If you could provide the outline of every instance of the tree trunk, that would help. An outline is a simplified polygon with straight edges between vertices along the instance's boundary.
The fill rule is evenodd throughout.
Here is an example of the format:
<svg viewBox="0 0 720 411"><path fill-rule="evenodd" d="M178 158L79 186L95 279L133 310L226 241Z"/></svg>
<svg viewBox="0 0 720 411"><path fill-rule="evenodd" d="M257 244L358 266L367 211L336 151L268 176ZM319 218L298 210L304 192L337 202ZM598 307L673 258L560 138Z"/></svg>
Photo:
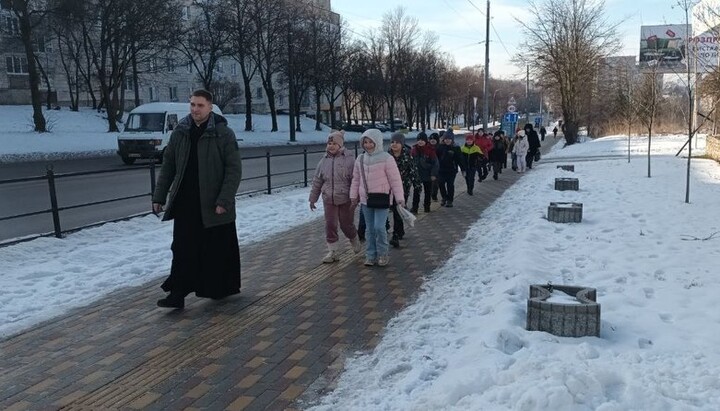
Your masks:
<svg viewBox="0 0 720 411"><path fill-rule="evenodd" d="M243 75L244 93L246 109L245 116L245 131L252 131L252 97L251 80L244 72Z"/></svg>
<svg viewBox="0 0 720 411"><path fill-rule="evenodd" d="M21 38L24 48L27 62L29 77L29 82L33 112L34 131L38 132L47 132L47 124L42 112L42 97L39 89L40 81L39 75L32 46L32 28L29 13L27 9L27 2L18 2L18 7L24 7L24 9L16 10L15 13L19 20L20 32Z"/></svg>
<svg viewBox="0 0 720 411"><path fill-rule="evenodd" d="M271 121L272 125L271 132L275 132L278 131L278 127L277 116L275 101L275 92L270 81L264 83L268 101L271 117Z"/></svg>
<svg viewBox="0 0 720 411"><path fill-rule="evenodd" d="M315 131L322 131L321 122L321 118L322 114L320 106L321 102L321 93L319 85L316 84L314 88L315 98L315 107L316 105L315 115L316 119L315 124ZM332 122L331 125L332 127Z"/></svg>

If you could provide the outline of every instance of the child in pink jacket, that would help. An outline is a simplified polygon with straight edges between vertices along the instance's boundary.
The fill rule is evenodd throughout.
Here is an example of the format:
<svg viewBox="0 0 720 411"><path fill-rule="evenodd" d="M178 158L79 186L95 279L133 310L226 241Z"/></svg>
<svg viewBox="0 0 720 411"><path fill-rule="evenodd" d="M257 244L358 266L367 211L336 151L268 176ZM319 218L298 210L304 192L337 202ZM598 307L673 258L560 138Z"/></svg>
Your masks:
<svg viewBox="0 0 720 411"><path fill-rule="evenodd" d="M387 206L380 208L371 208L367 206L368 193L384 193L394 197L396 203L400 208L405 205L404 195L401 178L396 162L392 156L383 149L382 133L376 129L368 129L362 134L361 142L365 152L356 159L354 166L350 195L353 205L361 204L361 211L364 215L367 227L366 240L366 259L364 265L369 266L377 265L382 266L388 265L389 244L385 224L391 202L389 198Z"/></svg>
<svg viewBox="0 0 720 411"><path fill-rule="evenodd" d="M313 212L316 208L315 204L322 195L325 223L325 230L328 253L323 259L322 263L332 263L339 260L340 249L339 245L338 226L345 236L349 239L354 251L359 252L362 248L357 236L357 231L353 221L355 207L351 205L350 194L351 182L355 160L353 153L344 148L344 133L340 131L333 131L328 137L326 154L317 165L309 196L310 208Z"/></svg>

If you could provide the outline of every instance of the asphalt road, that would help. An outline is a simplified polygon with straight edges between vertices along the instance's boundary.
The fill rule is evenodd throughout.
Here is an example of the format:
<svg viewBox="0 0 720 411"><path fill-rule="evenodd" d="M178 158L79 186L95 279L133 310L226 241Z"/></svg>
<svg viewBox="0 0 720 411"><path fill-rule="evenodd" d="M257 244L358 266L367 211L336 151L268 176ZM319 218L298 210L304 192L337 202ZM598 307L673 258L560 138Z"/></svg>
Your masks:
<svg viewBox="0 0 720 411"><path fill-rule="evenodd" d="M46 175L47 166L51 164L57 177L55 182L59 208L137 195L142 197L60 211L59 218L62 230L69 230L91 224L119 219L150 211L151 182L149 162L138 161L135 166L124 166L118 156L99 158L0 164L0 180L20 179ZM315 154L307 154L308 179L312 179L314 168L324 152L325 145L321 145L242 148L243 166L243 178L238 193L266 190L268 182L266 176L267 164L265 156L267 151L271 152L270 168L272 174L286 173L272 178L272 187L297 184L304 184L304 162L303 149ZM0 185L0 219L27 213L51 210L48 181L44 179L37 181L24 181ZM0 221L0 243L17 238L53 232L53 221L50 212L38 215ZM88 172L101 170L112 170L101 174L67 175L71 173Z"/></svg>

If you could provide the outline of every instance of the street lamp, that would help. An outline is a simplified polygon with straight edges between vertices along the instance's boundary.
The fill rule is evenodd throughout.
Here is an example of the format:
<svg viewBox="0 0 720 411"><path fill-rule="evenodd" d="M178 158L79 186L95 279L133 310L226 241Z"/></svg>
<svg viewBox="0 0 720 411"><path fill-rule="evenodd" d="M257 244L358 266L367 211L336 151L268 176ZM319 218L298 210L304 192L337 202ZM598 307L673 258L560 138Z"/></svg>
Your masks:
<svg viewBox="0 0 720 411"><path fill-rule="evenodd" d="M493 122L494 124L497 120L496 113L496 95L498 91L503 91L500 89L498 89L494 91L493 96Z"/></svg>
<svg viewBox="0 0 720 411"><path fill-rule="evenodd" d="M468 84L467 89L467 94L466 107L469 107L470 95L471 88L473 85L477 85L477 81ZM472 115L472 123L471 121L473 133L474 131L475 115L474 113L476 109L476 98L473 98L473 113L467 113ZM467 127L468 119L471 115L466 115L465 120L465 127ZM467 108L466 112L469 112L470 110L471 109Z"/></svg>

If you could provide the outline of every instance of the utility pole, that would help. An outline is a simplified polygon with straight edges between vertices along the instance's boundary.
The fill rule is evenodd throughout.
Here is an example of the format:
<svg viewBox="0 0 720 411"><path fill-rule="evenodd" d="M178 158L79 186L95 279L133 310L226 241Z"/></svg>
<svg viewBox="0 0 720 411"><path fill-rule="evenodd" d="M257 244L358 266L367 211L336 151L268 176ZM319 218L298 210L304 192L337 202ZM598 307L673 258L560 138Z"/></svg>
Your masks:
<svg viewBox="0 0 720 411"><path fill-rule="evenodd" d="M525 101L526 117L526 124L529 123L529 71L529 64L526 64L526 91L525 95L526 99Z"/></svg>
<svg viewBox="0 0 720 411"><path fill-rule="evenodd" d="M490 0L487 0L486 25L485 54L485 67L484 71L483 92L483 128L487 133L487 125L489 114L488 98L489 76L489 47L490 41L489 37L490 33Z"/></svg>

